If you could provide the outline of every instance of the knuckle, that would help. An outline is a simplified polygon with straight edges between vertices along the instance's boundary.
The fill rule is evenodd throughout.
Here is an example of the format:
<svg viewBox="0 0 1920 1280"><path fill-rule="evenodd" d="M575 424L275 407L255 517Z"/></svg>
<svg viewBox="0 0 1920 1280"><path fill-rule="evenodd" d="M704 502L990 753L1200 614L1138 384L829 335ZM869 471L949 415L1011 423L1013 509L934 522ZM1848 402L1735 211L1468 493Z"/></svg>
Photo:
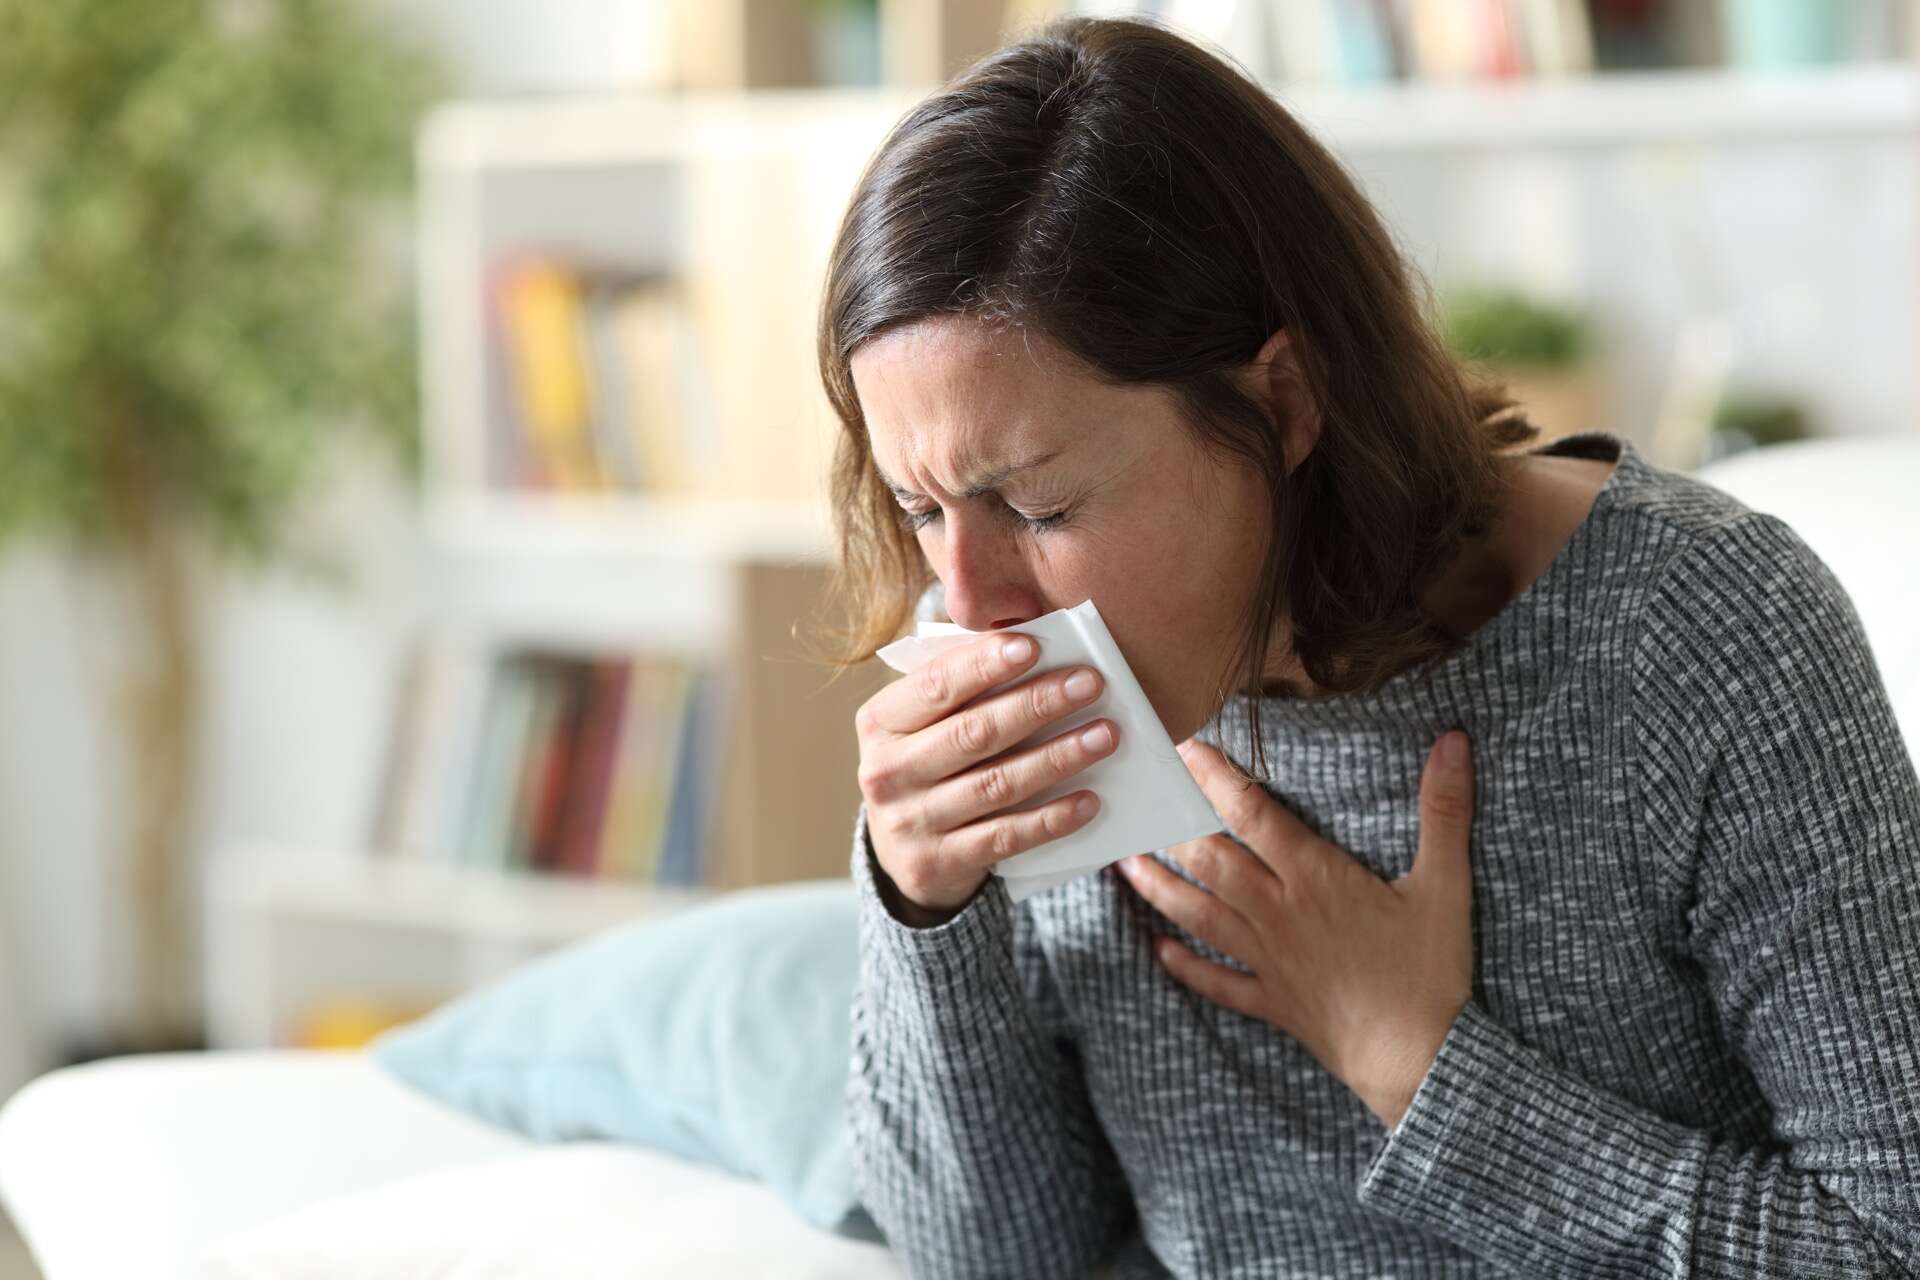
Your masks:
<svg viewBox="0 0 1920 1280"><path fill-rule="evenodd" d="M997 809L1012 801L1014 788L1004 765L997 765L980 771L975 775L974 788L977 799L990 808Z"/></svg>
<svg viewBox="0 0 1920 1280"><path fill-rule="evenodd" d="M1080 747L1077 733L1060 735L1046 743L1044 749L1044 760L1048 772L1057 775L1064 775L1072 772L1079 766L1084 748Z"/></svg>
<svg viewBox="0 0 1920 1280"><path fill-rule="evenodd" d="M1456 787L1444 786L1434 789L1428 800L1428 809L1433 816L1451 822L1466 821L1471 815L1470 799L1464 791Z"/></svg>
<svg viewBox="0 0 1920 1280"><path fill-rule="evenodd" d="M987 852L996 861L1009 857L1021 850L1021 842L1015 826L1012 822L1002 821L993 824L989 830L987 841Z"/></svg>
<svg viewBox="0 0 1920 1280"><path fill-rule="evenodd" d="M1235 785L1227 788L1226 813L1221 816L1226 818L1236 831L1244 833L1259 825L1260 810L1251 785Z"/></svg>
<svg viewBox="0 0 1920 1280"><path fill-rule="evenodd" d="M1269 913L1279 912L1291 906L1292 902L1286 876L1262 877L1256 881L1254 890Z"/></svg>
<svg viewBox="0 0 1920 1280"><path fill-rule="evenodd" d="M923 664L918 671L919 691L926 702L933 705L944 705L948 699L951 683L945 663L937 660Z"/></svg>
<svg viewBox="0 0 1920 1280"><path fill-rule="evenodd" d="M1223 863L1214 843L1207 841L1202 841L1182 852L1179 861L1195 876L1205 883L1214 884Z"/></svg>
<svg viewBox="0 0 1920 1280"><path fill-rule="evenodd" d="M1030 718L1037 721L1051 720L1062 705L1057 682L1036 680L1024 686L1026 710Z"/></svg>
<svg viewBox="0 0 1920 1280"><path fill-rule="evenodd" d="M950 740L958 751L970 758L985 754L992 741L992 725L980 710L975 708L953 719Z"/></svg>
<svg viewBox="0 0 1920 1280"><path fill-rule="evenodd" d="M862 793L871 801L884 801L892 796L894 776L890 766L876 760L863 759L856 772L856 779Z"/></svg>
<svg viewBox="0 0 1920 1280"><path fill-rule="evenodd" d="M884 807L879 817L881 827L893 841L905 842L917 834L917 824L914 816L904 806L895 805ZM870 811L870 823L874 817Z"/></svg>

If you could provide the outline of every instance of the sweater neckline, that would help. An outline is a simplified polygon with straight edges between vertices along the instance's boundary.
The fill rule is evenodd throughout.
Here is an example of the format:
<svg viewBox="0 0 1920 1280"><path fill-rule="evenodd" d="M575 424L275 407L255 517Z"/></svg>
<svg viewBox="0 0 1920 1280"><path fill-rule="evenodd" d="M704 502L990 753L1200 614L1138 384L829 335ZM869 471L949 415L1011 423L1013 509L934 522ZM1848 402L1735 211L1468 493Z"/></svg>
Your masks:
<svg viewBox="0 0 1920 1280"><path fill-rule="evenodd" d="M1525 683L1540 674L1540 656L1569 625L1582 621L1577 606L1570 614L1566 598L1610 512L1625 491L1640 480L1645 460L1629 439L1616 433L1596 430L1567 434L1525 452L1532 455L1585 457L1616 462L1581 522L1545 568L1511 600L1462 639L1455 649L1426 666L1400 671L1372 693L1352 693L1321 700L1304 700L1275 695L1261 697L1263 715L1341 725L1382 715L1401 720L1414 711L1444 715L1483 701L1473 695L1490 681ZM1546 626L1549 611L1563 615ZM1228 705L1247 700L1243 694Z"/></svg>

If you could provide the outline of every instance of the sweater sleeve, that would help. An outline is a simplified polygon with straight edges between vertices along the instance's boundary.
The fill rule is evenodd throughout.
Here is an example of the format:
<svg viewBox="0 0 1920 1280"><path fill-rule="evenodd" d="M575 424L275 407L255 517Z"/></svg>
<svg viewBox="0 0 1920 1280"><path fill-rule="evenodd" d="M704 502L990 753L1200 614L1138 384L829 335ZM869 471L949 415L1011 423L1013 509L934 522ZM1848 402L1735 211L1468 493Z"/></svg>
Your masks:
<svg viewBox="0 0 1920 1280"><path fill-rule="evenodd" d="M1130 1192L1091 1105L1072 1035L1033 931L1029 903L1013 905L1000 878L993 876L956 916L935 928L913 928L892 916L875 879L886 874L873 858L862 803L856 822L851 869L859 898L859 970L851 1013L851 1063L847 1096L856 1193L914 1277L1084 1276L1109 1257L1135 1215Z"/></svg>
<svg viewBox="0 0 1920 1280"><path fill-rule="evenodd" d="M1499 1025L1477 1001L1463 1008L1406 1113L1362 1176L1360 1200L1431 1228L1520 1274L1590 1277L1920 1277L1920 783L1853 604L1823 561L1777 517L1748 511L1700 536L1663 571L1636 646L1634 708L1640 812L1660 843L1661 872L1685 890L1692 949L1727 1037L1771 1107L1769 1140L1754 1146L1679 1124L1591 1086Z"/></svg>

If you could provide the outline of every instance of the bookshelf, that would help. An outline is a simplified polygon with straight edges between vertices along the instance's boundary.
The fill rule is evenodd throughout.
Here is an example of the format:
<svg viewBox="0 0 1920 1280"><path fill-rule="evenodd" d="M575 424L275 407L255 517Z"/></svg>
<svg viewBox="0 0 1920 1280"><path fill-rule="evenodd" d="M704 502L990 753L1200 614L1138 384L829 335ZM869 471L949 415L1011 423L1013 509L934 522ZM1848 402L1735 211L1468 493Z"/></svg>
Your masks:
<svg viewBox="0 0 1920 1280"><path fill-rule="evenodd" d="M342 991L421 1007L502 973L546 949L737 886L844 874L857 791L851 714L887 674L872 669L831 684L803 659L792 629L820 598L831 548L821 485L835 429L812 360L818 284L846 196L884 131L933 84L900 71L897 83L453 102L435 110L420 129L417 242L426 466L420 525L432 556L420 611L438 630L486 653L642 654L707 663L727 674L728 708L698 883L677 885L512 868L467 866L436 850L243 848L224 851L210 870L206 983L214 1042L236 1048L286 1043L319 1000ZM1365 169L1474 151L1478 156L1757 141L1904 138L1920 127L1920 75L1912 62L1839 63L1766 77L1715 66L1623 70L1546 79L1398 81L1354 87L1276 81L1269 88L1337 151ZM711 447L669 493L627 483L581 488L535 486L511 350L498 327L499 264L534 258L629 286L672 285L689 397L680 407ZM889 65L923 70L941 61L927 38Z"/></svg>
<svg viewBox="0 0 1920 1280"><path fill-rule="evenodd" d="M382 795L365 848L225 850L208 872L206 986L212 1041L231 1048L298 1043L329 1002L353 997L375 1021L410 1016L555 947L624 921L684 908L731 887L845 875L857 791L853 710L885 681L879 663L835 681L806 655L804 627L822 603L831 551L823 484L834 424L811 367L809 287L817 280L844 195L897 100L876 92L771 92L448 104L424 121L417 143L419 300L425 452L419 523L429 555L420 610L424 652L489 674L452 719L441 749L424 774L423 822L395 825L406 799ZM477 855L456 812L461 788L503 796L482 780L502 669L530 660L630 660L702 671L719 687L711 773L693 807L703 818L692 846L669 838L682 810L676 795L653 838L698 859L671 884L623 873L565 870L502 829ZM567 471L536 423L532 349L517 341L509 265L531 262L590 279L668 296L666 327L637 322L624 373L652 372L685 394L666 406L613 396L603 348L581 341L588 405L571 419L581 449L599 450L604 416L634 440L672 428L701 433L705 452L684 451L669 482L615 475L613 466ZM410 795L402 747L403 685L382 785ZM772 230L757 221L769 206L787 213ZM686 775L686 753L656 744ZM517 739L531 761L536 730ZM526 791L508 810L525 819Z"/></svg>

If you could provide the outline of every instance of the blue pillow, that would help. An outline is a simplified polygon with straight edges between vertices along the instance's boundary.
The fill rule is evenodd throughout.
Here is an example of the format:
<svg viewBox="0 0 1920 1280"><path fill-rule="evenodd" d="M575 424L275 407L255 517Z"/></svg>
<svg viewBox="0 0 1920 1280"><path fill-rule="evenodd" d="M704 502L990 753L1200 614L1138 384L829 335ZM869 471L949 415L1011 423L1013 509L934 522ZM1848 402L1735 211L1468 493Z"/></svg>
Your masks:
<svg viewBox="0 0 1920 1280"><path fill-rule="evenodd" d="M844 1236L885 1243L854 1195L844 1102L850 1059L850 1002L857 971L857 899L851 881L837 878L735 890L675 913L623 924L549 953L408 1023L384 1031L368 1047L375 1060L406 1083L452 1106L541 1140L595 1139L635 1142L761 1181L778 1193L808 1222Z"/></svg>

